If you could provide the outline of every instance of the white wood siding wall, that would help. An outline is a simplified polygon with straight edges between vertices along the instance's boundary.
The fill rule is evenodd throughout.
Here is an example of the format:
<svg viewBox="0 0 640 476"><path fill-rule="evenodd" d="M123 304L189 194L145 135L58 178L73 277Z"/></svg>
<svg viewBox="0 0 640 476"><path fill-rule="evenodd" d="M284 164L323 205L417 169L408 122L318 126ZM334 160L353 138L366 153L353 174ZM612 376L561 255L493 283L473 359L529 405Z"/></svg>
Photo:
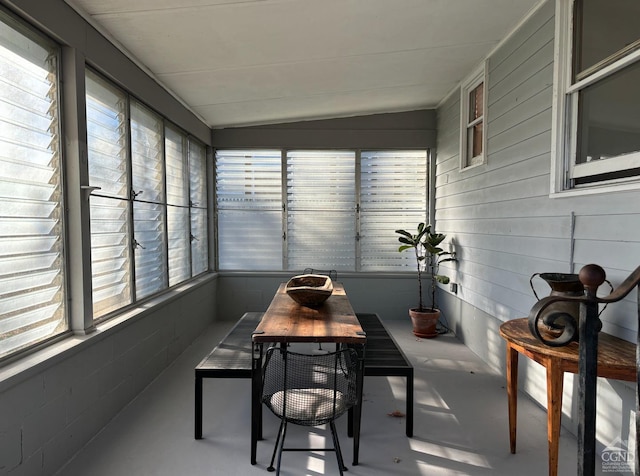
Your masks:
<svg viewBox="0 0 640 476"><path fill-rule="evenodd" d="M540 272L578 272L584 264L597 263L606 270L608 278L615 287L640 264L640 192L607 193L559 198L549 198L554 28L554 1L548 1L488 59L487 164L464 171L459 170L459 125L460 103L459 93L452 94L438 110L438 146L436 166L436 224L438 231L447 233L461 260L448 271L459 284L459 298L501 321L526 316L536 300L529 285L530 276ZM633 341L637 330L636 292L625 301L611 306L602 315L606 331ZM549 294L549 287L537 277L536 288L541 297Z"/></svg>
<svg viewBox="0 0 640 476"><path fill-rule="evenodd" d="M495 368L504 372L504 343L496 331L502 321L527 316L535 301L529 282L531 275L541 272L578 272L586 263L600 264L615 287L640 264L640 192L622 192L550 198L552 99L555 17L555 2L551 0L540 7L488 60L487 164L463 171L459 167L460 115L459 91L451 95L438 109L438 141L435 189L436 229L447 234L460 260L445 270L459 286L455 296L443 288L442 304L452 328L467 345ZM631 383L598 379L598 440L604 446L619 437L622 441L634 438L635 389ZM637 327L637 292L621 302L608 307L601 316L606 332L635 342ZM541 366L521 358L521 388L546 407L545 376ZM575 434L577 430L577 377L565 375L562 424ZM550 288L538 278L536 288L541 297L549 294Z"/></svg>

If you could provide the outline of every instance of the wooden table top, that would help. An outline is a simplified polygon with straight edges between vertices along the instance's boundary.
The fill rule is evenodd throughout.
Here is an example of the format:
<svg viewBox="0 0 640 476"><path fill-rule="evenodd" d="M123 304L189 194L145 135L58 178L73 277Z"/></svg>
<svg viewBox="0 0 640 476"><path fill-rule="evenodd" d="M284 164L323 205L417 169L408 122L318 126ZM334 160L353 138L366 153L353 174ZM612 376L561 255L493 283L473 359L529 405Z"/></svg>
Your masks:
<svg viewBox="0 0 640 476"><path fill-rule="evenodd" d="M253 342L332 342L362 344L366 343L366 336L352 308L342 284L334 283L333 293L319 308L313 309L302 306L296 302L286 294L286 284L282 283L279 287L272 301L252 336Z"/></svg>
<svg viewBox="0 0 640 476"><path fill-rule="evenodd" d="M568 364L565 368L566 371L577 373L577 366L579 359L579 344L575 341L566 346L556 347L548 346L537 339L529 330L527 317L505 321L500 327L500 335L509 343L520 347L529 352L547 357L557 358ZM600 331L598 338L598 376L630 381L636 381L636 348L635 344Z"/></svg>

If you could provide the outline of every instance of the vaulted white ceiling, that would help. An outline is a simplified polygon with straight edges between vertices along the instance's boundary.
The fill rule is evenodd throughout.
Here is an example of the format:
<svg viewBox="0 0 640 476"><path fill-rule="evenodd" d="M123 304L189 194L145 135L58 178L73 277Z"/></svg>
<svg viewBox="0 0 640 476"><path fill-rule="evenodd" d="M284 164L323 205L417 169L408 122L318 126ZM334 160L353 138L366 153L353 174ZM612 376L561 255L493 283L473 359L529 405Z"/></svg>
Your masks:
<svg viewBox="0 0 640 476"><path fill-rule="evenodd" d="M66 0L70 5L81 13L210 125L215 128L340 117L435 107L541 0Z"/></svg>

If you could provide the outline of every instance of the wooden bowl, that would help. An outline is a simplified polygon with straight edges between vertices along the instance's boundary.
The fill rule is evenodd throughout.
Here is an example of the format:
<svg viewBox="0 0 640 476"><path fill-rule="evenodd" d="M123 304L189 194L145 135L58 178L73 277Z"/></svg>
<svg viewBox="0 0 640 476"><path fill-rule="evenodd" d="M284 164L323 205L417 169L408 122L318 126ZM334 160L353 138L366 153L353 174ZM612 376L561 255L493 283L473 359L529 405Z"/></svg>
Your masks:
<svg viewBox="0 0 640 476"><path fill-rule="evenodd" d="M292 277L286 284L286 292L296 302L303 306L313 308L320 307L331 295L333 291L333 287L332 280L326 275L306 274Z"/></svg>

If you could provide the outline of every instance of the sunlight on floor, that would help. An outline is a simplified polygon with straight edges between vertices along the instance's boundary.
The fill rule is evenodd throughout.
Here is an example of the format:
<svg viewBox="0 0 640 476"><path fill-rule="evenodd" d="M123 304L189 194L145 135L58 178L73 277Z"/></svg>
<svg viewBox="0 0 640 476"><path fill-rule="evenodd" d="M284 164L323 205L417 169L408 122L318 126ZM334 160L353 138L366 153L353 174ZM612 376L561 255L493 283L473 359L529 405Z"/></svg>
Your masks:
<svg viewBox="0 0 640 476"><path fill-rule="evenodd" d="M441 459L455 462L458 464L462 463L468 466L479 468L490 468L491 466L484 456L472 451L460 447L446 446L441 443L435 443L427 441L414 439L409 443L412 450L427 456L427 457L417 461L418 464L426 464L426 461L429 461L429 466L433 465L433 460ZM450 468L450 464L445 466Z"/></svg>
<svg viewBox="0 0 640 476"><path fill-rule="evenodd" d="M429 359L428 363L432 370L457 371L465 373L473 372L476 373L486 373L490 375L494 375L494 372L489 369L484 363L476 360L473 361L469 360L454 360L444 358L440 359Z"/></svg>

